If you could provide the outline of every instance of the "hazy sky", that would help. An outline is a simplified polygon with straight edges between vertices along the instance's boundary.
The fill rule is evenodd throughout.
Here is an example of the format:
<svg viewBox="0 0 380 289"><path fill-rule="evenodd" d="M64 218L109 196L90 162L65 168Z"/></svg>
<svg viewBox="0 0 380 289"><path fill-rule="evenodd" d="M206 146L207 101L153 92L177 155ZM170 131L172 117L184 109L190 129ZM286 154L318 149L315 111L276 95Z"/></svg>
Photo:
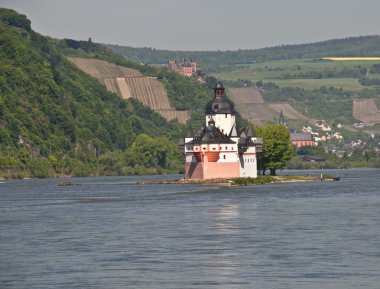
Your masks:
<svg viewBox="0 0 380 289"><path fill-rule="evenodd" d="M352 36L380 34L380 0L186 0L37 0L0 0L0 6L14 9L21 13L26 14L31 21L33 29L41 34L59 38L69 38L86 41L90 36L94 42L124 45L136 47L152 47L161 49L180 50L231 50L257 48L285 44L305 43Z"/></svg>

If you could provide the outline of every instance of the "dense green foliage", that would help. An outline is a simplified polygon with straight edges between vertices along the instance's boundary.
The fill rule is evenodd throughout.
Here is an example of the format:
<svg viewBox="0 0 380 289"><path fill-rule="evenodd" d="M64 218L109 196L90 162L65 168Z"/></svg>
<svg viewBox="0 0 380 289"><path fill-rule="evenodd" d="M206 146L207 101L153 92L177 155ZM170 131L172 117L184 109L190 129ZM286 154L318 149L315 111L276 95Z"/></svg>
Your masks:
<svg viewBox="0 0 380 289"><path fill-rule="evenodd" d="M329 56L354 56L358 55L365 56L376 56L380 55L380 36L364 36L360 37L352 37L341 39L337 39L308 44L290 45L284 45L267 48L230 51L176 51L160 50L152 48L135 48L127 46L107 45L116 52L132 60L150 64L164 64L170 59L178 59L183 56L196 58L202 68L206 72L211 72L220 71L231 65L242 64L249 64L272 60L290 59L317 58Z"/></svg>
<svg viewBox="0 0 380 289"><path fill-rule="evenodd" d="M27 31L31 31L31 24L30 20L25 17L25 16L20 14L13 10L4 8L1 8L0 19L0 21L8 25L16 27L21 28Z"/></svg>
<svg viewBox="0 0 380 289"><path fill-rule="evenodd" d="M103 85L71 65L60 52L64 48L61 42L42 36L30 29L30 22L26 17L8 9L0 9L0 161L0 166L4 172L24 170L37 177L65 174L83 175L104 173L98 165L109 155L125 152L132 146L137 136L146 133L154 137L163 135L174 141L184 133L184 127L175 122L168 123L160 116L133 99L126 101L107 91ZM164 143L170 152L165 152L166 163L158 162L157 166L164 170L182 170L174 163L179 157L175 153L177 149L174 144L159 138L157 142ZM114 57L109 52L103 57ZM125 160L124 166L132 165ZM141 159L141 166L147 164Z"/></svg>
<svg viewBox="0 0 380 289"><path fill-rule="evenodd" d="M263 138L263 152L259 154L258 159L259 166L264 176L266 170L269 169L272 176L276 175L276 170L284 168L286 166L286 162L291 158L292 153L292 149L290 143L290 134L287 128L283 125L269 125L265 127L255 127L258 136Z"/></svg>

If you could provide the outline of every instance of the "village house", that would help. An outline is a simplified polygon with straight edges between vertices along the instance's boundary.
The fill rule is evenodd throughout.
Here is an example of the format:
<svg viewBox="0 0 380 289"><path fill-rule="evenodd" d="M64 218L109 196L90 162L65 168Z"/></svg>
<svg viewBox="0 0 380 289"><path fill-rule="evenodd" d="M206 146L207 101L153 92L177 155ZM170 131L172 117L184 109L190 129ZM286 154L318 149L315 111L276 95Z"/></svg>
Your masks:
<svg viewBox="0 0 380 289"><path fill-rule="evenodd" d="M303 127L303 131L301 132L297 132L290 130L290 140L291 144L296 146L298 148L305 146L314 146L318 145L313 135L314 134L316 134L312 132L311 126L307 125ZM278 119L278 124L280 124L286 126L285 118L284 117L283 112L281 109L279 120Z"/></svg>

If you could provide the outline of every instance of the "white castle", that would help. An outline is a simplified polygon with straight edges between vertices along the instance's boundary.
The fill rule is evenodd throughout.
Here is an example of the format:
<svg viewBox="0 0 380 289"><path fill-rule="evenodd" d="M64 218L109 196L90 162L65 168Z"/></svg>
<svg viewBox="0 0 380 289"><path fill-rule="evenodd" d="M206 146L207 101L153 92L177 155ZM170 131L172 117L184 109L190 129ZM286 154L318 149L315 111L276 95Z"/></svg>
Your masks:
<svg viewBox="0 0 380 289"><path fill-rule="evenodd" d="M222 82L217 82L214 91L214 98L207 105L205 111L206 124L199 134L195 134L190 126L185 137L182 141L182 151L185 155L186 159L186 178L191 179L233 178L240 177L246 177L257 178L257 161L256 154L262 151L262 140L257 138L251 123L247 129L242 131L238 137L235 113L233 103L224 97L224 88Z"/></svg>

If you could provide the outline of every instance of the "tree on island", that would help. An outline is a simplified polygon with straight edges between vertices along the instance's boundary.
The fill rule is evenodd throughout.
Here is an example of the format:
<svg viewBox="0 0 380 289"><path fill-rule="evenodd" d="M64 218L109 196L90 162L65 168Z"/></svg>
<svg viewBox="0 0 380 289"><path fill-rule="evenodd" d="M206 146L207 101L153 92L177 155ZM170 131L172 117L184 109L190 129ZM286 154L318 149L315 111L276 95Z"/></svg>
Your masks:
<svg viewBox="0 0 380 289"><path fill-rule="evenodd" d="M292 153L292 148L290 142L290 134L287 128L283 125L274 125L269 125L265 127L255 127L258 136L263 138L263 151L258 157L260 165L259 169L261 170L263 175L265 175L266 170L269 169L270 175L275 176L277 169L281 169L285 167L287 161L290 160Z"/></svg>

